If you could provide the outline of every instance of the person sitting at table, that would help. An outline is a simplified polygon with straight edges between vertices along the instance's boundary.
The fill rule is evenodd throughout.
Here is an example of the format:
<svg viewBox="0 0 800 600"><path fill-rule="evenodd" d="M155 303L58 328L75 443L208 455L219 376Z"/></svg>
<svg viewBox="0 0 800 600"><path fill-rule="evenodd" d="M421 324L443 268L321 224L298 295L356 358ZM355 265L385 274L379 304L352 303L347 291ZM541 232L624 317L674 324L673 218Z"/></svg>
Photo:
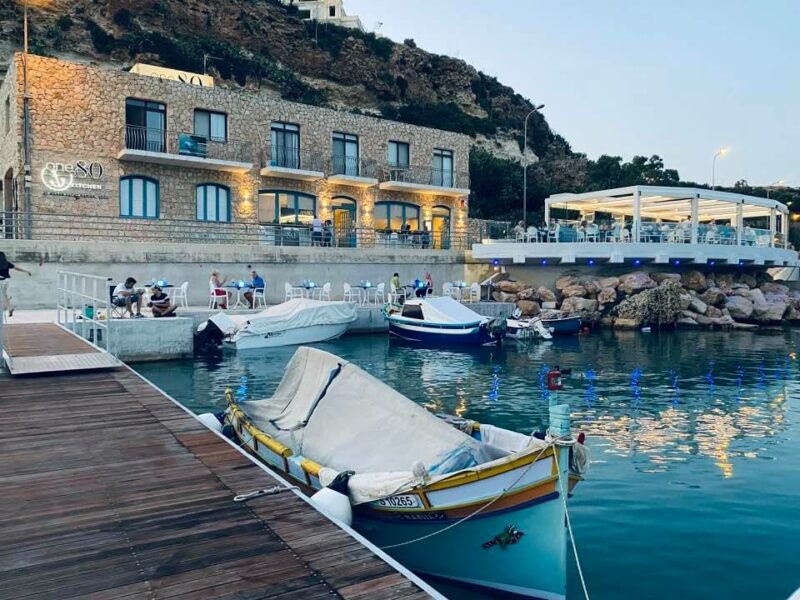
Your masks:
<svg viewBox="0 0 800 600"><path fill-rule="evenodd" d="M415 293L416 297L421 298L433 293L433 283L432 278L429 272L426 272L421 286L417 288Z"/></svg>
<svg viewBox="0 0 800 600"><path fill-rule="evenodd" d="M514 228L513 231L516 240L523 240L524 242L526 230L524 221L520 220Z"/></svg>
<svg viewBox="0 0 800 600"><path fill-rule="evenodd" d="M115 306L125 308L130 317L142 318L141 309L144 290L135 288L136 280L132 277L128 277L124 282L117 285L112 293L112 301ZM136 314L134 315L132 308L135 303L136 307Z"/></svg>
<svg viewBox="0 0 800 600"><path fill-rule="evenodd" d="M248 290L243 295L248 303L250 309L254 309L254 293L256 290L260 290L263 295L265 292L265 282L263 278L259 276L254 268L251 272L251 280L248 285Z"/></svg>
<svg viewBox="0 0 800 600"><path fill-rule="evenodd" d="M174 316L177 306L171 303L169 296L164 292L159 285L153 285L151 295L147 306L150 307L154 317L163 317Z"/></svg>
<svg viewBox="0 0 800 600"><path fill-rule="evenodd" d="M404 302L406 293L404 288L402 286L400 280L399 273L395 272L390 279L390 292L393 297L393 300L400 304Z"/></svg>
<svg viewBox="0 0 800 600"><path fill-rule="evenodd" d="M333 236L332 221L329 219L324 221L323 225L322 238L322 245L325 247L332 247L332 242Z"/></svg>
<svg viewBox="0 0 800 600"><path fill-rule="evenodd" d="M224 310L228 308L227 307L230 292L223 287L227 280L224 276L223 278L217 270L212 270L209 282L210 291L213 296L224 297L224 300L217 302L218 307Z"/></svg>

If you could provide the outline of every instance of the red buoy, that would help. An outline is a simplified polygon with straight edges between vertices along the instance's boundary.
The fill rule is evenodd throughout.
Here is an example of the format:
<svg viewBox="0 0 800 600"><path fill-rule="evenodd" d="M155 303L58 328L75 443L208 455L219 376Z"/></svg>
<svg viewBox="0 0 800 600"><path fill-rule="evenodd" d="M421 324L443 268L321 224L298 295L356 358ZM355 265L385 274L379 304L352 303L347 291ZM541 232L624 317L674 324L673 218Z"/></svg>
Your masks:
<svg viewBox="0 0 800 600"><path fill-rule="evenodd" d="M547 387L549 391L557 391L563 388L561 377L562 373L556 368L549 370L546 377Z"/></svg>

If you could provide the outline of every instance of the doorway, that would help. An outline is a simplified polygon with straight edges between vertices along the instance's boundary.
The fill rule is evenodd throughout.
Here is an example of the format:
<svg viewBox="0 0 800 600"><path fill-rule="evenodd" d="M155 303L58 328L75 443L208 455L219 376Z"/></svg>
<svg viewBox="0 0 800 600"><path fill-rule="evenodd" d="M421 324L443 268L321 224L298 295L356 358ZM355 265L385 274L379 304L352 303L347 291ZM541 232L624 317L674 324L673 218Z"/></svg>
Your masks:
<svg viewBox="0 0 800 600"><path fill-rule="evenodd" d="M339 196L332 199L333 222L334 236L336 246L341 247L356 247L357 243L356 228L356 201L351 198Z"/></svg>
<svg viewBox="0 0 800 600"><path fill-rule="evenodd" d="M450 249L450 208L443 206L435 206L432 212L432 223L433 247L437 249Z"/></svg>
<svg viewBox="0 0 800 600"><path fill-rule="evenodd" d="M2 228L2 237L6 239L14 239L14 220L15 198L15 190L13 174L13 170L9 168L2 181L2 193L3 197L2 212L0 220Z"/></svg>

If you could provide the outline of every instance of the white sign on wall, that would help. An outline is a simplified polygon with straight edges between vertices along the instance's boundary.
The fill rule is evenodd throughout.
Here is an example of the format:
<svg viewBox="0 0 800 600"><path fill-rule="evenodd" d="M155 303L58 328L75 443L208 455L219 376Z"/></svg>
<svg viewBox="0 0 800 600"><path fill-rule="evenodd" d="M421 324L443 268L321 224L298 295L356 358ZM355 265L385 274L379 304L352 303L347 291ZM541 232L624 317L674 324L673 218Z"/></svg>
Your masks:
<svg viewBox="0 0 800 600"><path fill-rule="evenodd" d="M188 72L140 63L136 63L130 70L131 73L187 83L201 87L214 87L214 80L211 76Z"/></svg>
<svg viewBox="0 0 800 600"><path fill-rule="evenodd" d="M89 162L82 160L78 160L74 163L47 162L41 172L41 181L47 189L53 192L64 192L75 189L80 190L103 190L102 180L105 168L97 161Z"/></svg>

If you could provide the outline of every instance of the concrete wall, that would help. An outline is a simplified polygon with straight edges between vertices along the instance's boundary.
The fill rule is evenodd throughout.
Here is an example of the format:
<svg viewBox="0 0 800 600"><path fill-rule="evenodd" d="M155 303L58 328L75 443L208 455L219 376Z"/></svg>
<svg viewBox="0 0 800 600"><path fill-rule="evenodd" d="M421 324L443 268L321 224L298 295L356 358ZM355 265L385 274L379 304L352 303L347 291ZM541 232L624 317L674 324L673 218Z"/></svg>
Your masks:
<svg viewBox="0 0 800 600"><path fill-rule="evenodd" d="M113 278L114 284L132 275L141 285L155 279L164 279L177 285L189 281L189 303L196 306L207 305L209 296L208 280L212 269L216 269L229 278L244 279L249 276L248 265L252 265L267 281L267 303L278 303L284 300L284 282L296 283L307 278L320 284L331 281L333 299L342 299L342 283L369 280L375 284L388 281L394 272L398 272L403 282L422 277L426 271L431 273L439 294L443 282L456 280L483 281L491 271L491 267L484 264L467 264L468 258L463 252L401 249L345 249L310 247L233 246L189 244L147 244L127 241L113 242L84 242L0 240L0 249L6 253L10 261L31 271L34 277L12 272L10 293L16 306L27 308L54 308L56 300L57 271L63 270Z"/></svg>

